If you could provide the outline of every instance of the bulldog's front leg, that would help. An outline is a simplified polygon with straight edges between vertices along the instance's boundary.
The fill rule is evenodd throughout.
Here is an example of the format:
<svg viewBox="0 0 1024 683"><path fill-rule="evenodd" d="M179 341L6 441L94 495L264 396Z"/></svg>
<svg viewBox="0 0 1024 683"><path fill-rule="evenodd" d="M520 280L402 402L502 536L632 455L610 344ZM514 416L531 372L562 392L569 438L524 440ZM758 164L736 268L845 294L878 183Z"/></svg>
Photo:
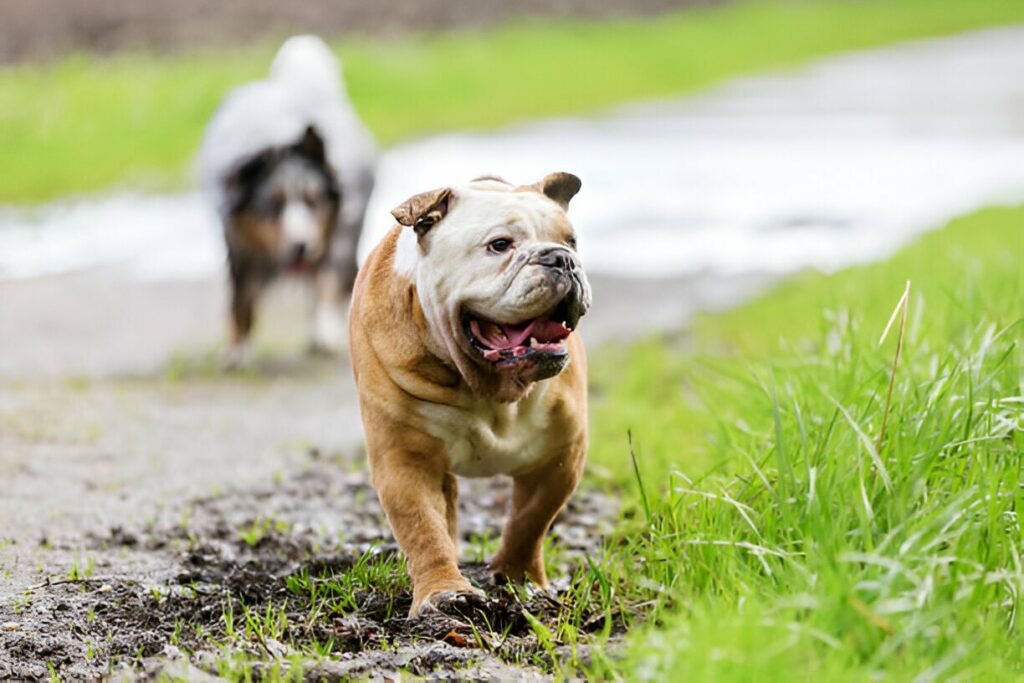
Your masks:
<svg viewBox="0 0 1024 683"><path fill-rule="evenodd" d="M458 558L456 525L457 517L457 489L455 477L448 473L445 459L406 451L392 450L375 461L372 468L373 482L397 541L406 558L413 585L413 602L408 616L415 617L427 605L455 594L468 593L481 594L460 573L457 562Z"/></svg>
<svg viewBox="0 0 1024 683"><path fill-rule="evenodd" d="M548 587L544 564L543 541L551 525L576 487L582 475L585 443L574 444L564 458L555 458L536 470L514 477L511 513L503 535L501 548L490 563L496 580L510 580L521 584L527 577L542 588Z"/></svg>

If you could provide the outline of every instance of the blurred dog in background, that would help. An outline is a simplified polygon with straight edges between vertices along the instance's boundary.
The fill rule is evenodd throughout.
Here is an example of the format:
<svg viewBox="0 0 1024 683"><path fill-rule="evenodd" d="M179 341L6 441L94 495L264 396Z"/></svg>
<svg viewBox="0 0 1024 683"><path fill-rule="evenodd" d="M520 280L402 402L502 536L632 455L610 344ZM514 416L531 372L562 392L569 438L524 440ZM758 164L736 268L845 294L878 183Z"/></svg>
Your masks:
<svg viewBox="0 0 1024 683"><path fill-rule="evenodd" d="M367 203L374 184L375 152L373 141L348 100L342 81L340 64L320 38L307 35L287 39L274 58L268 79L244 85L229 93L206 129L198 160L200 180L221 218L226 239L231 289L231 343L224 365L234 367L245 361L258 298L269 282L282 273L298 274L312 281L315 295L310 349L331 354L339 352L346 336L344 307L350 295L357 267L356 250Z"/></svg>

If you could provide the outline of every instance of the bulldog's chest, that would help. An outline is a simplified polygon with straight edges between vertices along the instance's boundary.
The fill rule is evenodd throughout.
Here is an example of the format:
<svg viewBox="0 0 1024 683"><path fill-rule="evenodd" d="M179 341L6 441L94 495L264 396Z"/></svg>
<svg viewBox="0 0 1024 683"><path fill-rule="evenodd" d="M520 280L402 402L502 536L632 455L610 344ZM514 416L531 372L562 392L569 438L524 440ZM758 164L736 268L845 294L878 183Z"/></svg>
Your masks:
<svg viewBox="0 0 1024 683"><path fill-rule="evenodd" d="M482 401L465 407L455 407L428 403L421 408L428 432L443 442L449 458L451 470L460 476L481 477L514 473L525 470L545 457L549 451L547 438L550 416L543 389L539 388L520 403L507 404Z"/></svg>

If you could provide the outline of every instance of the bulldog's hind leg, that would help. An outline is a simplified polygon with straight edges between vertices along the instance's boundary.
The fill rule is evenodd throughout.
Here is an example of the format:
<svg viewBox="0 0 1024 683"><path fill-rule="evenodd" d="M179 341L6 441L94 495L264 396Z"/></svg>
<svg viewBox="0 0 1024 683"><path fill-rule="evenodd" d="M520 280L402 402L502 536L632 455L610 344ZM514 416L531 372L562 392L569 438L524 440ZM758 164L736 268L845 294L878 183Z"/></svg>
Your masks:
<svg viewBox="0 0 1024 683"><path fill-rule="evenodd" d="M541 468L514 478L511 513L503 535L501 548L490 563L496 580L509 580L520 583L527 577L540 586L547 587L547 581L543 553L543 541L552 523L576 487L582 473L582 460L585 446L581 444L572 448L568 457L555 459Z"/></svg>
<svg viewBox="0 0 1024 683"><path fill-rule="evenodd" d="M444 464L428 456L397 450L386 453L373 467L375 487L397 541L406 558L413 585L413 602L409 615L415 617L426 604L454 593L478 593L460 573L457 563L457 548L454 537L456 496L455 479L446 472Z"/></svg>

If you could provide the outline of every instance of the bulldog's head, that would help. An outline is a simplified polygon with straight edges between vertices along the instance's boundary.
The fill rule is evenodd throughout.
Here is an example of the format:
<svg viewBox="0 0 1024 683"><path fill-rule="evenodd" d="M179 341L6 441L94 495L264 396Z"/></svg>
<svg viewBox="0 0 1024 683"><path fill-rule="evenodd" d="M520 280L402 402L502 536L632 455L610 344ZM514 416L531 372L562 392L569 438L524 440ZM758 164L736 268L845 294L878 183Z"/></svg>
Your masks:
<svg viewBox="0 0 1024 683"><path fill-rule="evenodd" d="M415 195L391 212L399 223L410 228L400 236L395 257L395 269L413 279L426 322L431 350L454 363L475 393L505 401L517 400L528 391L533 382L559 374L570 360L566 341L590 306L591 292L576 252L576 237L565 211L582 184L575 175L553 172L534 185L516 187L496 177L479 178L464 186L443 188Z"/></svg>

